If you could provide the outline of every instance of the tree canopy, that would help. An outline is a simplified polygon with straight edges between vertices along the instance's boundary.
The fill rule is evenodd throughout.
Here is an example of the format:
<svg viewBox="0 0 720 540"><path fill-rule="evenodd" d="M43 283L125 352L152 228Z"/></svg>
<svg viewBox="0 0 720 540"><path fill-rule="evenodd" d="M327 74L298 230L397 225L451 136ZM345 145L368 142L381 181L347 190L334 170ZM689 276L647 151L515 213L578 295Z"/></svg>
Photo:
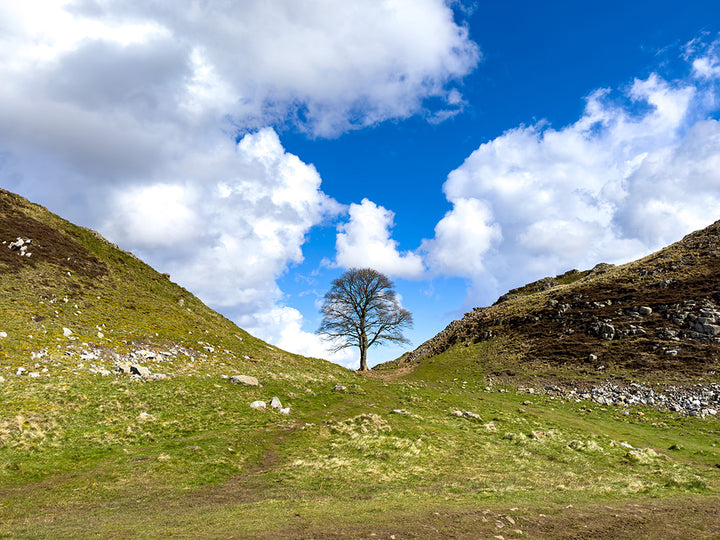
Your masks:
<svg viewBox="0 0 720 540"><path fill-rule="evenodd" d="M323 318L317 333L333 344L331 349L335 352L345 348L357 346L360 351L360 370L367 370L367 351L371 346L390 342L399 343L410 343L402 334L402 329L412 327L413 322L410 312L401 306L394 290L394 286L387 276L370 268L357 269L352 268L333 281L331 288L325 295L322 307Z"/></svg>

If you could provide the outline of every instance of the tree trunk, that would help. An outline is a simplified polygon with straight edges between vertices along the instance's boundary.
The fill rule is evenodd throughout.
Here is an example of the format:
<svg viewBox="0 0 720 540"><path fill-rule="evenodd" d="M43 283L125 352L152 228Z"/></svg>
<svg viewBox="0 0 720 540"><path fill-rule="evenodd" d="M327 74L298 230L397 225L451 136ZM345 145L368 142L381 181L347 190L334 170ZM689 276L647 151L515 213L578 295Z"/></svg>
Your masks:
<svg viewBox="0 0 720 540"><path fill-rule="evenodd" d="M367 361L367 346L363 344L363 345L360 346L360 371L366 371L368 370Z"/></svg>

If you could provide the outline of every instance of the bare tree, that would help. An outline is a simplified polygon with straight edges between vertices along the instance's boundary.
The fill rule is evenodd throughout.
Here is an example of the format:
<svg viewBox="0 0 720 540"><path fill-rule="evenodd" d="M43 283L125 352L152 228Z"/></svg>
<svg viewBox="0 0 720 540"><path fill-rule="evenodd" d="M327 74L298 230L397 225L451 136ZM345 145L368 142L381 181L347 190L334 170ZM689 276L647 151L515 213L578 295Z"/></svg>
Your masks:
<svg viewBox="0 0 720 540"><path fill-rule="evenodd" d="M317 333L333 344L333 353L348 347L358 346L360 353L360 371L367 370L367 350L371 346L388 342L410 343L402 334L401 328L412 327L413 321L409 311L401 307L396 297L393 284L384 274L368 268L362 269L353 268L347 271L341 276L333 281L332 286L325 296L322 308L323 319Z"/></svg>

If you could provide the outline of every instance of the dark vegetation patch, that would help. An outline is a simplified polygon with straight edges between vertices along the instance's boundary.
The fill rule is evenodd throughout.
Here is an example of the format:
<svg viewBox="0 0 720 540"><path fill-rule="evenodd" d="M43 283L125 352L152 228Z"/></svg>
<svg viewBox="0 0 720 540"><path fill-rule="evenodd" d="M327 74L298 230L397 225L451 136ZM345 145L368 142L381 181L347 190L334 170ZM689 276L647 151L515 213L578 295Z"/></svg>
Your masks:
<svg viewBox="0 0 720 540"><path fill-rule="evenodd" d="M0 265L3 271L15 273L27 267L36 268L38 264L45 262L57 266L66 271L93 279L107 275L107 267L75 238L30 216L31 205L19 196L0 189ZM8 245L19 237L32 240L28 251L32 253L31 257L22 257L16 252L9 249ZM2 245L3 240L8 243Z"/></svg>

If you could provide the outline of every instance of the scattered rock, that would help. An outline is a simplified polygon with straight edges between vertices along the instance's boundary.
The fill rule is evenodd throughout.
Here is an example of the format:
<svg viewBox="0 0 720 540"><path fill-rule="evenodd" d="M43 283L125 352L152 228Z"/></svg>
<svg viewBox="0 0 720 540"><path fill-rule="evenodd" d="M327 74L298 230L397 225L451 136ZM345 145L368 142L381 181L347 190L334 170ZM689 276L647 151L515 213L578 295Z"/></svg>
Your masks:
<svg viewBox="0 0 720 540"><path fill-rule="evenodd" d="M23 367L19 367L16 372L16 375L23 375L27 373L27 370Z"/></svg>
<svg viewBox="0 0 720 540"><path fill-rule="evenodd" d="M233 384L241 384L249 386L259 386L259 382L257 378L251 376L243 375L234 375L229 378L229 382Z"/></svg>
<svg viewBox="0 0 720 540"><path fill-rule="evenodd" d="M250 406L251 408L256 409L266 409L266 403L263 401L255 401L250 404Z"/></svg>
<svg viewBox="0 0 720 540"><path fill-rule="evenodd" d="M0 384L5 382L5 378L1 376L0 377Z"/></svg>
<svg viewBox="0 0 720 540"><path fill-rule="evenodd" d="M2 331L0 333L0 338L7 338L8 336L8 334L6 332Z"/></svg>
<svg viewBox="0 0 720 540"><path fill-rule="evenodd" d="M290 407L285 407L287 408L280 408L279 411L280 413L288 415L290 414Z"/></svg>
<svg viewBox="0 0 720 540"><path fill-rule="evenodd" d="M335 391L344 392L348 389L344 386L340 385L336 385L333 389Z"/></svg>
<svg viewBox="0 0 720 540"><path fill-rule="evenodd" d="M73 333L74 332L70 329L65 327L63 327L63 333L64 337L70 337Z"/></svg>
<svg viewBox="0 0 720 540"><path fill-rule="evenodd" d="M276 409L280 409L282 408L282 404L279 398L275 396L271 399L270 406L271 408Z"/></svg>

